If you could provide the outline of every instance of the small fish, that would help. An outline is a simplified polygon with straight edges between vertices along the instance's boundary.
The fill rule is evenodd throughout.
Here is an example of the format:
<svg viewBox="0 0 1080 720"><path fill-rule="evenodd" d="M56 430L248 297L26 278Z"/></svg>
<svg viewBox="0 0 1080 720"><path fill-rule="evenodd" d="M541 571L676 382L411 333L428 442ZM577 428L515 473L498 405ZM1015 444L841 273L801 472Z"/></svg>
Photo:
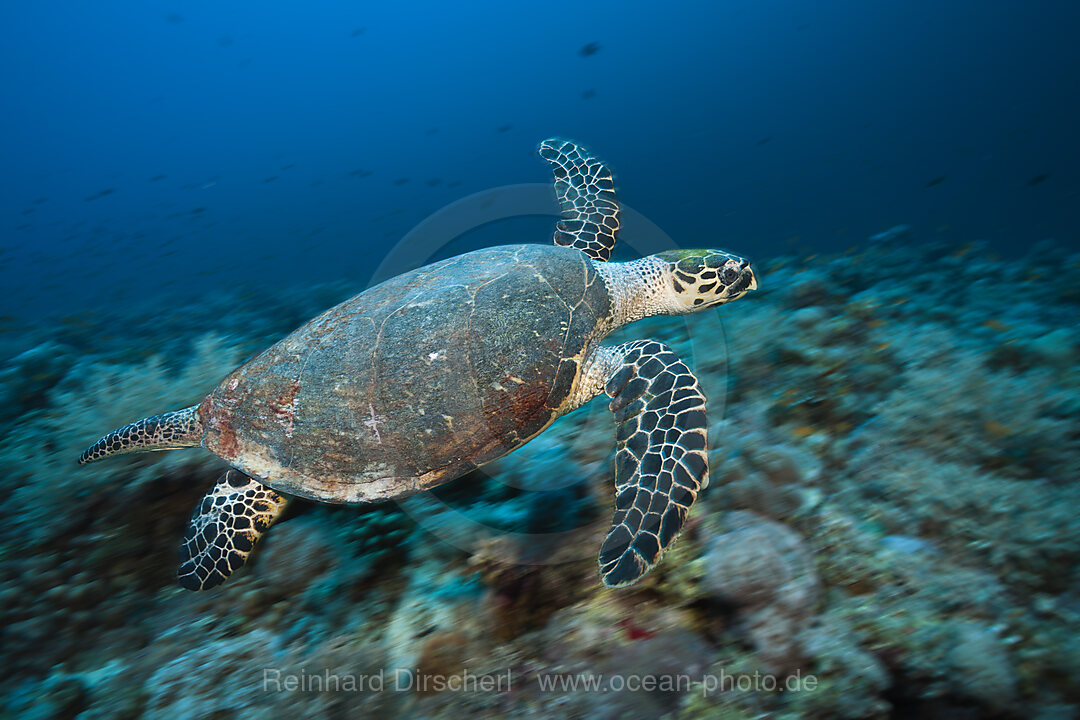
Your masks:
<svg viewBox="0 0 1080 720"><path fill-rule="evenodd" d="M947 179L947 175L943 175L934 178L928 182L926 184L924 187L929 188L940 184Z"/></svg>
<svg viewBox="0 0 1080 720"><path fill-rule="evenodd" d="M764 145L772 141L772 136L767 136L763 138L762 138L757 141L757 145L759 146Z"/></svg>
<svg viewBox="0 0 1080 720"><path fill-rule="evenodd" d="M357 168L349 172L348 175L354 177L362 178L370 176L372 173L372 171L366 170L361 168Z"/></svg>
<svg viewBox="0 0 1080 720"><path fill-rule="evenodd" d="M163 174L159 174L149 178L147 182L157 182L166 179L167 175Z"/></svg>
<svg viewBox="0 0 1080 720"><path fill-rule="evenodd" d="M590 88L585 90L581 94L581 99L587 100L595 97L597 93L595 89Z"/></svg>
<svg viewBox="0 0 1080 720"><path fill-rule="evenodd" d="M602 47L596 42L590 42L579 48L579 56L586 57L596 54Z"/></svg>
<svg viewBox="0 0 1080 720"><path fill-rule="evenodd" d="M83 199L88 202L93 201L112 194L116 192L115 188L106 188Z"/></svg>
<svg viewBox="0 0 1080 720"><path fill-rule="evenodd" d="M884 231L871 236L869 239L872 242L888 242L906 235L911 229L909 225L900 224L892 227Z"/></svg>
<svg viewBox="0 0 1080 720"><path fill-rule="evenodd" d="M165 19L167 23L172 24L179 24L184 22L184 17L180 14L175 12L171 12L166 15Z"/></svg>
<svg viewBox="0 0 1080 720"><path fill-rule="evenodd" d="M509 124L505 124L497 128L497 133L503 133L507 132L513 128L513 126Z"/></svg>
<svg viewBox="0 0 1080 720"><path fill-rule="evenodd" d="M87 317L91 316L87 313L80 313L63 316L58 319L59 323L68 327L93 327L94 323Z"/></svg>
<svg viewBox="0 0 1080 720"><path fill-rule="evenodd" d="M365 33L366 27L358 27L352 31L350 37L355 38L359 37Z"/></svg>
<svg viewBox="0 0 1080 720"><path fill-rule="evenodd" d="M436 187L442 184L442 178L432 178L427 181L427 186L432 187Z"/></svg>
<svg viewBox="0 0 1080 720"><path fill-rule="evenodd" d="M1030 179L1027 184L1030 186L1034 186L1039 184L1043 182L1049 178L1053 174L1048 172L1046 173L1042 173Z"/></svg>
<svg viewBox="0 0 1080 720"><path fill-rule="evenodd" d="M272 182L276 180L278 176L269 176L264 178L262 182L264 183L268 183Z"/></svg>
<svg viewBox="0 0 1080 720"><path fill-rule="evenodd" d="M406 177L401 177L394 180L393 183L396 186L401 186L406 184L410 182L410 178Z"/></svg>

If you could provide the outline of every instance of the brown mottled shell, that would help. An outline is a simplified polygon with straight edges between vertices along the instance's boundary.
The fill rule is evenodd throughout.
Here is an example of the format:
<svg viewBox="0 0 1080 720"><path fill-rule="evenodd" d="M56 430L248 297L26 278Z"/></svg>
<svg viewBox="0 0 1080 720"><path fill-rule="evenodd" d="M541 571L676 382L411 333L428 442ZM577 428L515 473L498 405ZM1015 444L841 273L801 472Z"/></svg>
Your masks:
<svg viewBox="0 0 1080 720"><path fill-rule="evenodd" d="M203 445L232 465L280 491L329 502L366 502L407 495L443 483L514 450L548 426L570 393L582 359L611 311L606 287L582 251L554 246L521 245L489 248L448 259L393 278L321 314L228 376L201 404L198 412L206 432Z"/></svg>

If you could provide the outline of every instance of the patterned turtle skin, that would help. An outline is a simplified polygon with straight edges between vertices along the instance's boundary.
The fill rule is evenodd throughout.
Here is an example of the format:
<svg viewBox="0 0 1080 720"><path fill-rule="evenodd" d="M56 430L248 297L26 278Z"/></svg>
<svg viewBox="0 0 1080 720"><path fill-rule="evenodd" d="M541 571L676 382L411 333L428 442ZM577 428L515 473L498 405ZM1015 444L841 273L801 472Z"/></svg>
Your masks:
<svg viewBox="0 0 1080 720"><path fill-rule="evenodd" d="M395 277L321 314L226 377L196 410L206 433L202 445L236 468L282 492L326 502L369 502L408 495L443 483L514 450L554 422L572 391L586 350L606 332L612 300L588 257L581 250L550 245L519 245L484 249L455 257Z"/></svg>

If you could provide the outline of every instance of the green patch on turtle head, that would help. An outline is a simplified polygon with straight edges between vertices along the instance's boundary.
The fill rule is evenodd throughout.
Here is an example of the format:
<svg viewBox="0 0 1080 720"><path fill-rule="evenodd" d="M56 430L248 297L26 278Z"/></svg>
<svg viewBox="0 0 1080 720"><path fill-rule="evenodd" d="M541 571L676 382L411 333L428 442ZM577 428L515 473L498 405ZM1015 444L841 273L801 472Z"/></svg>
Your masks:
<svg viewBox="0 0 1080 720"><path fill-rule="evenodd" d="M757 288L756 277L747 260L727 252L709 249L685 250L681 249L659 253L657 257L668 264L670 271L671 287L677 306L684 312L692 312L732 301Z"/></svg>

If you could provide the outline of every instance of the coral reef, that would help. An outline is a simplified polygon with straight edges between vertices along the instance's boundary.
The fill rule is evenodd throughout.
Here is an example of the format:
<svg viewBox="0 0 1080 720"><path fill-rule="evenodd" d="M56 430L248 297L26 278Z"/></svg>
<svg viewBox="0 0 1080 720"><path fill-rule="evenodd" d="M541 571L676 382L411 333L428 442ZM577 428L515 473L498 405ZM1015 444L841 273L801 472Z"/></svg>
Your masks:
<svg viewBox="0 0 1080 720"><path fill-rule="evenodd" d="M855 254L766 262L759 293L719 313L646 320L622 330L611 342L650 336L671 345L697 372L709 400L711 486L699 497L683 535L652 574L628 590L604 589L596 578L596 553L610 517L615 426L602 398L560 421L521 450L435 491L385 505L336 507L296 501L243 571L216 590L192 595L173 585L175 549L192 507L221 470L221 463L198 449L127 456L79 469L73 459L98 435L139 417L191 404L249 354L356 289L331 285L297 296L237 298L226 289L184 312L132 311L125 317L88 314L5 338L0 366L0 468L9 485L0 523L1 717L428 717L752 718L1071 717L1080 712L1080 487L1080 259L1041 243L1025 259L997 259L978 248L922 244L906 229L890 231ZM479 676L499 685L446 689L436 681Z"/></svg>
<svg viewBox="0 0 1080 720"><path fill-rule="evenodd" d="M801 665L801 650L798 639L800 631L809 624L816 610L820 589L811 554L797 533L780 523L762 519L749 512L730 512L725 519L725 531L711 538L704 557L706 588L717 598L735 607L759 659L768 671L777 674L787 674Z"/></svg>

